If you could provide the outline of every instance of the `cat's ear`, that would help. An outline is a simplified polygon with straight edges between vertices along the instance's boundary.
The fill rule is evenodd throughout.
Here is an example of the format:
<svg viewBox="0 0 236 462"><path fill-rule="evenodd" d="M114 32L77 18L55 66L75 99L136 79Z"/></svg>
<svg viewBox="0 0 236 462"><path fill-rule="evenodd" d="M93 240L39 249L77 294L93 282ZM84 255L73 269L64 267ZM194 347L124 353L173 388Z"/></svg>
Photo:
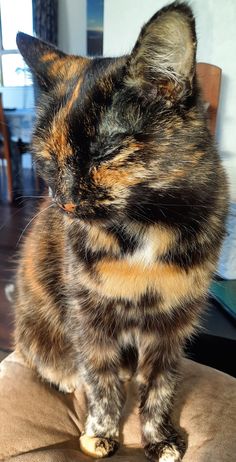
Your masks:
<svg viewBox="0 0 236 462"><path fill-rule="evenodd" d="M77 66L79 69L80 62L83 58L68 55L57 49L56 47L41 40L24 33L20 32L17 35L16 40L18 48L26 63L29 67L34 77L39 85L43 90L47 91L59 81L64 79L74 72L76 72Z"/></svg>
<svg viewBox="0 0 236 462"><path fill-rule="evenodd" d="M191 93L193 80L195 74L196 44L195 22L191 9L184 3L175 2L170 5L158 11L142 29L135 46L130 56L129 69L125 84L135 88L145 96L150 99L157 98L163 98L170 105L182 99Z"/></svg>

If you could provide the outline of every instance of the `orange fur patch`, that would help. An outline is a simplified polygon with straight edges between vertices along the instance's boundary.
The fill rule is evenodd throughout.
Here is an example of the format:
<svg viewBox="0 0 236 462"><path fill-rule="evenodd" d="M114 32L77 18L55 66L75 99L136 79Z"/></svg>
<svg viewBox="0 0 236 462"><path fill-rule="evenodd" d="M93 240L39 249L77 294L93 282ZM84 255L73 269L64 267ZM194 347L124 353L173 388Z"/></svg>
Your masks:
<svg viewBox="0 0 236 462"><path fill-rule="evenodd" d="M114 253L118 253L119 252L119 248L118 243L116 239L113 235L109 233L109 234L100 228L99 228L94 225L95 226L89 226L87 230L88 232L88 241L89 247L91 247L97 250L105 250L109 251L110 250L114 252Z"/></svg>
<svg viewBox="0 0 236 462"><path fill-rule="evenodd" d="M46 63L52 61L58 60L59 58L58 59L58 54L55 52L51 51L47 53L42 56L40 60L41 62L45 62Z"/></svg>
<svg viewBox="0 0 236 462"><path fill-rule="evenodd" d="M125 297L129 299L135 299L139 297L149 289L155 291L161 295L165 301L163 305L163 309L168 309L180 302L186 297L193 298L197 297L203 293L207 289L209 282L209 274L210 276L209 264L201 265L195 267L187 271L175 265L168 264L157 262L148 266L136 263L131 263L126 260L104 259L98 262L95 269L99 277L99 282L96 287L99 292L115 297Z"/></svg>
<svg viewBox="0 0 236 462"><path fill-rule="evenodd" d="M120 185L121 186L131 186L139 183L141 179L134 176L137 170L137 165L133 169L129 168L119 168L121 169L114 168L110 168L106 165L102 165L102 166L98 168L94 167L92 173L92 177L95 184L101 185L109 187Z"/></svg>
<svg viewBox="0 0 236 462"><path fill-rule="evenodd" d="M52 78L57 79L58 77L63 78L68 81L69 80L77 75L79 76L88 62L90 61L87 58L73 57L58 58L58 55L56 58L52 59L48 59L49 63L49 74Z"/></svg>
<svg viewBox="0 0 236 462"><path fill-rule="evenodd" d="M80 90L82 81L82 78L80 78L77 83L74 90L72 95L70 99L67 103L63 110L68 113L69 113L74 103L77 99L79 95Z"/></svg>
<svg viewBox="0 0 236 462"><path fill-rule="evenodd" d="M136 152L142 149L144 145L143 143L139 143L134 141L129 141L127 145L127 146L124 147L120 149L119 153L116 155L115 160L116 164L117 162L121 163L127 159L127 157L128 157L135 152Z"/></svg>
<svg viewBox="0 0 236 462"><path fill-rule="evenodd" d="M131 142L126 146L128 147L121 148L115 158L108 161L99 167L94 167L92 170L91 175L95 184L97 184L109 187L118 186L131 186L139 183L142 178L145 171L144 167L140 164L136 163L134 166L130 166L124 165L124 163L130 155L137 151L141 149L143 145L141 143Z"/></svg>
<svg viewBox="0 0 236 462"><path fill-rule="evenodd" d="M71 110L73 105L78 99L81 86L82 82L82 78L80 78L77 83L75 87L71 97L68 101L65 106L61 108L54 118L50 128L49 138L46 141L46 150L44 148L44 156L50 158L50 154L46 155L46 151L53 152L57 155L58 160L63 164L65 159L73 154L73 150L69 141L68 130L68 125L67 118Z"/></svg>
<svg viewBox="0 0 236 462"><path fill-rule="evenodd" d="M68 140L68 136L67 125L64 119L63 114L64 116L62 109L55 117L52 123L50 130L49 137L46 141L46 145L48 150L56 154L58 160L63 163L64 159L72 155L73 151L71 146Z"/></svg>

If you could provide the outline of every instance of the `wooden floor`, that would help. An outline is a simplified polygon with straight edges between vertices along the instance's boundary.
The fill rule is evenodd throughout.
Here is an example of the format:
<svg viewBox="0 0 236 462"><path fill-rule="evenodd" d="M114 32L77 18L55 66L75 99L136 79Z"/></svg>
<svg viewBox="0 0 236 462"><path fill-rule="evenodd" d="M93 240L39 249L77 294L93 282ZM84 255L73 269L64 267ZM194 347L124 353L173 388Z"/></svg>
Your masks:
<svg viewBox="0 0 236 462"><path fill-rule="evenodd" d="M0 204L0 349L7 351L11 350L13 345L12 336L14 325L14 307L8 300L5 293L6 286L10 284L14 283L14 276L16 267L17 255L19 248L19 240L27 224L35 213L38 206L38 200L21 198L14 205Z"/></svg>

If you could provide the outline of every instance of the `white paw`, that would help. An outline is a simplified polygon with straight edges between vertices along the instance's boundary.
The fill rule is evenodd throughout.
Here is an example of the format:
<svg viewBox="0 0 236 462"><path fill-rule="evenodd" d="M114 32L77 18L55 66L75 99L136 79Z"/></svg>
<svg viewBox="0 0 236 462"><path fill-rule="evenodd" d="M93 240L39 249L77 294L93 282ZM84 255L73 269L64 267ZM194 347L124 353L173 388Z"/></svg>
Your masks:
<svg viewBox="0 0 236 462"><path fill-rule="evenodd" d="M107 438L91 437L85 434L80 437L80 448L84 454L88 455L95 458L101 458L108 457L114 453L118 447L118 442L109 438Z"/></svg>
<svg viewBox="0 0 236 462"><path fill-rule="evenodd" d="M77 386L77 383L74 383L72 380L71 382L64 379L58 385L59 391L65 393L72 393L76 390Z"/></svg>
<svg viewBox="0 0 236 462"><path fill-rule="evenodd" d="M172 447L168 447L164 448L163 452L160 457L159 460L159 462L179 462L181 461L181 457L179 452L173 445Z"/></svg>

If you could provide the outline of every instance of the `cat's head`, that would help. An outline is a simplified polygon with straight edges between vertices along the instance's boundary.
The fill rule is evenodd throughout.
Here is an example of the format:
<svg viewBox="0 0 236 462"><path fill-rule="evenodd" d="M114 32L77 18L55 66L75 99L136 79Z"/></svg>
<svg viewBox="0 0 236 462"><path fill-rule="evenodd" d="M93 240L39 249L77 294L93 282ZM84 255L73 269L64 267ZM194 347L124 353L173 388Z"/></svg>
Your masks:
<svg viewBox="0 0 236 462"><path fill-rule="evenodd" d="M199 136L202 124L198 109L195 70L196 38L194 20L191 10L186 4L175 2L156 13L143 28L130 55L119 58L101 58L91 59L68 55L46 43L22 33L17 35L17 45L41 90L38 100L38 114L33 139L33 148L39 171L50 187L58 204L74 217L93 219L108 219L129 217L141 221L155 220L157 205L165 191L178 191L179 184L192 185L194 173L202 156L202 149L197 147L201 140Z"/></svg>

